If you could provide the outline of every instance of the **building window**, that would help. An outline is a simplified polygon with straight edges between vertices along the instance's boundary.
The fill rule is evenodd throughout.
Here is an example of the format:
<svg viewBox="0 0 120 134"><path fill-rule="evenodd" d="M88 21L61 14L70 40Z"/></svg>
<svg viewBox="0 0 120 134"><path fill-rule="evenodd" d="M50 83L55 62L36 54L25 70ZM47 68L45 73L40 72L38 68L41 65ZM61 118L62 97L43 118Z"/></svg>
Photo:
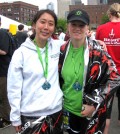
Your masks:
<svg viewBox="0 0 120 134"><path fill-rule="evenodd" d="M6 16L6 13L3 13L3 16Z"/></svg>
<svg viewBox="0 0 120 134"><path fill-rule="evenodd" d="M32 10L30 10L30 13L32 13Z"/></svg>
<svg viewBox="0 0 120 134"><path fill-rule="evenodd" d="M28 10L24 8L24 12L26 12Z"/></svg>
<svg viewBox="0 0 120 134"><path fill-rule="evenodd" d="M11 10L11 8L8 8L7 11L10 12Z"/></svg>
<svg viewBox="0 0 120 134"><path fill-rule="evenodd" d="M15 7L14 10L15 11L19 11L19 7Z"/></svg>
<svg viewBox="0 0 120 134"><path fill-rule="evenodd" d="M12 16L12 13L8 13L8 16Z"/></svg>
<svg viewBox="0 0 120 134"><path fill-rule="evenodd" d="M14 18L19 21L20 20L19 17Z"/></svg>
<svg viewBox="0 0 120 134"><path fill-rule="evenodd" d="M19 12L14 12L14 14L18 14L19 16Z"/></svg>

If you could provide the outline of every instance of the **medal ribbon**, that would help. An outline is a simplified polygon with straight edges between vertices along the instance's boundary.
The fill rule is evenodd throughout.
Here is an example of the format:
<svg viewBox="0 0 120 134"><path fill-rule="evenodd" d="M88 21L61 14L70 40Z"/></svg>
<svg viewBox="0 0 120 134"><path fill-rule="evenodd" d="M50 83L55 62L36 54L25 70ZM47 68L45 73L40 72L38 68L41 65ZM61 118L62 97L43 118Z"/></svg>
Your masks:
<svg viewBox="0 0 120 134"><path fill-rule="evenodd" d="M75 62L73 55L73 50L74 52L73 47L71 42L70 46L71 44L72 54L72 60L74 68L74 72L76 81L73 85L73 89L74 89L78 91L82 89L82 85L80 83L79 79L80 75L80 71L82 64L82 56L84 56L84 46L81 46L81 49L78 51L81 51L80 59L79 60L81 59L78 69L77 67L76 69ZM83 59L84 59L84 58L83 57Z"/></svg>
<svg viewBox="0 0 120 134"><path fill-rule="evenodd" d="M44 76L47 80L48 72L48 42L46 43L45 52L45 68L44 66L42 56L36 41L36 39L34 39L34 43L35 43L38 55L39 60L42 65L43 70L44 74Z"/></svg>
<svg viewBox="0 0 120 134"><path fill-rule="evenodd" d="M82 44L81 48L80 52L81 51L80 59L78 60L82 60L81 61L79 65L79 68L76 68L74 59L73 54L72 55L72 60L74 67L74 72L76 80L78 81L79 77L80 73L79 75L80 71L80 67L82 66L82 62L83 62L81 57L84 55L84 46ZM74 50L73 49L72 43L69 45L71 45L72 53L73 53Z"/></svg>

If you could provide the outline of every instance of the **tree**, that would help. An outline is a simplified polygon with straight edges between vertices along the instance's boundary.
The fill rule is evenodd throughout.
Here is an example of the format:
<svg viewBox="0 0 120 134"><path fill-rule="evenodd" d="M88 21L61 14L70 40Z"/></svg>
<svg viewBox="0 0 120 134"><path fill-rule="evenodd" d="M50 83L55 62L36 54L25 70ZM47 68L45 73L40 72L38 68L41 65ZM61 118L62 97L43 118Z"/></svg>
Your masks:
<svg viewBox="0 0 120 134"><path fill-rule="evenodd" d="M33 21L28 21L27 24L29 26L31 26L32 22Z"/></svg>
<svg viewBox="0 0 120 134"><path fill-rule="evenodd" d="M66 22L66 20L61 18L62 19L58 19L57 28L58 29L60 27L62 27L65 33L66 29L67 20Z"/></svg>
<svg viewBox="0 0 120 134"><path fill-rule="evenodd" d="M103 24L107 22L109 22L109 18L108 15L104 14L106 15L103 15L101 19L101 23Z"/></svg>

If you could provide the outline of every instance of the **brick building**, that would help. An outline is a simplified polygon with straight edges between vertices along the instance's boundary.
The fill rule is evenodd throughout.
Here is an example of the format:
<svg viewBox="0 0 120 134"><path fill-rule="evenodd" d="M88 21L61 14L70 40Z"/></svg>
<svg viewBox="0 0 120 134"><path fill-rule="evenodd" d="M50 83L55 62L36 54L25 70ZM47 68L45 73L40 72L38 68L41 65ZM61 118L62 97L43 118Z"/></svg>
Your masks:
<svg viewBox="0 0 120 134"><path fill-rule="evenodd" d="M120 0L108 0L108 4L119 3L120 3Z"/></svg>
<svg viewBox="0 0 120 134"><path fill-rule="evenodd" d="M27 22L32 20L33 18L33 17L39 9L38 6L37 6L23 2L19 1L15 2L11 2L7 3L9 2L0 3L0 14L7 17L19 22L26 24Z"/></svg>

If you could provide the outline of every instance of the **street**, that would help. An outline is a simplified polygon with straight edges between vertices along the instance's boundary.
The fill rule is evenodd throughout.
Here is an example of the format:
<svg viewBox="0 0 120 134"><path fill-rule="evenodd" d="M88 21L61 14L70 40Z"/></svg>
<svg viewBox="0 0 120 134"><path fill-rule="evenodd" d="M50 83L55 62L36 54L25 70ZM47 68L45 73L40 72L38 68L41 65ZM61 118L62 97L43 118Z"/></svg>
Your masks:
<svg viewBox="0 0 120 134"><path fill-rule="evenodd" d="M109 134L120 134L120 125L118 125L118 120L117 119L118 115L117 104L117 97L115 97L113 105L112 114L111 124L110 127ZM14 128L10 127L3 129L0 130L0 134L15 134ZM63 133L66 134L68 133Z"/></svg>

